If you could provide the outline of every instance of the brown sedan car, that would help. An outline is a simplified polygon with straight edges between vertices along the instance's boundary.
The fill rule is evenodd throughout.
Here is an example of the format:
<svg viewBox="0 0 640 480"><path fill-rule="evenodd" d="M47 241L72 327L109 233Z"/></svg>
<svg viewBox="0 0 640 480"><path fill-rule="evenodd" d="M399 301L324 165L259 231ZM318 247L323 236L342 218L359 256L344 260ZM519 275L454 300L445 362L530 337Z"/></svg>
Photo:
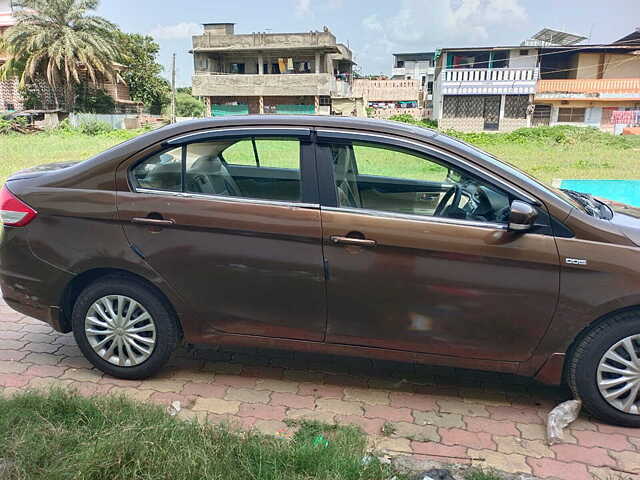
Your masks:
<svg viewBox="0 0 640 480"><path fill-rule="evenodd" d="M606 204L585 194L552 189L476 148L436 132L391 122L323 117L250 116L182 123L140 136L82 163L49 165L15 174L1 190L0 286L6 302L16 310L49 323L60 332L72 332L86 357L102 371L121 378L144 378L161 369L180 340L192 344L238 344L364 356L515 373L555 385L566 381L594 415L613 423L640 426L640 226L638 210Z"/></svg>

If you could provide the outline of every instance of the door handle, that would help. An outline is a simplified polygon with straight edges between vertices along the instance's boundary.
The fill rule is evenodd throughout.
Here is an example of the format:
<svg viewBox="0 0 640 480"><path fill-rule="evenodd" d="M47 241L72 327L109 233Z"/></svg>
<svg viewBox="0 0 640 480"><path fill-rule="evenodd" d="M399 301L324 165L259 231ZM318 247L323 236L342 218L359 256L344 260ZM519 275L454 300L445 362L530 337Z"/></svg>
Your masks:
<svg viewBox="0 0 640 480"><path fill-rule="evenodd" d="M137 224L145 224L155 226L169 226L175 224L175 220L169 220L153 218L143 217L132 218L132 223Z"/></svg>
<svg viewBox="0 0 640 480"><path fill-rule="evenodd" d="M377 242L375 240L355 238L351 237L343 236L331 236L331 241L335 244L339 244L352 245L364 247L375 247Z"/></svg>

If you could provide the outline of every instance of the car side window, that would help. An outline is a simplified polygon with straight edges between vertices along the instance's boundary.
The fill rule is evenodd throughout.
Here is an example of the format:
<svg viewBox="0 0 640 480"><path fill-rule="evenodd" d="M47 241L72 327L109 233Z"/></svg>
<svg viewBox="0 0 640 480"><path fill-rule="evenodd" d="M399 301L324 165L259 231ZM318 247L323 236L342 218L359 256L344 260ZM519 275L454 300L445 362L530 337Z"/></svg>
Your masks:
<svg viewBox="0 0 640 480"><path fill-rule="evenodd" d="M338 207L373 210L405 214L497 223L507 223L510 207L510 199L508 194L488 183L462 170L446 164L438 159L404 149L373 143L330 144L331 159L333 164Z"/></svg>
<svg viewBox="0 0 640 480"><path fill-rule="evenodd" d="M247 165L265 168L285 168L294 170L299 169L300 146L298 140L292 139L273 139L256 138L252 139L246 139L239 141L224 150L224 160L230 165Z"/></svg>
<svg viewBox="0 0 640 480"><path fill-rule="evenodd" d="M135 166L132 172L134 180L139 188L175 192L182 192L182 147L172 149L156 154Z"/></svg>
<svg viewBox="0 0 640 480"><path fill-rule="evenodd" d="M300 166L301 146L299 140L287 138L250 139L241 139L204 141L188 144L169 151L154 155L136 166L132 172L137 187L176 192L255 199L297 202L301 201L301 173Z"/></svg>

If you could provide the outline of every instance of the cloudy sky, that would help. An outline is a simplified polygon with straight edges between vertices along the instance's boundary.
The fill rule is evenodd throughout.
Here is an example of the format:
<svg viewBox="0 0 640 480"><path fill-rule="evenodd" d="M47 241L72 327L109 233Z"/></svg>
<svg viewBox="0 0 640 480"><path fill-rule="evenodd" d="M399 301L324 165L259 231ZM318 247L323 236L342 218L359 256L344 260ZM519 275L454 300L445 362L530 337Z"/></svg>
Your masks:
<svg viewBox="0 0 640 480"><path fill-rule="evenodd" d="M266 32L301 32L329 27L339 41L350 46L363 73L390 73L393 52L429 51L439 47L517 44L543 27L550 27L590 37L592 44L613 41L640 27L640 0L359 0L106 0L102 0L99 13L120 25L125 31L147 33L155 37L162 47L160 62L168 69L172 52L177 54L177 73L179 85L189 85L193 67L190 53L191 35L202 33L202 22L235 22L237 33Z"/></svg>

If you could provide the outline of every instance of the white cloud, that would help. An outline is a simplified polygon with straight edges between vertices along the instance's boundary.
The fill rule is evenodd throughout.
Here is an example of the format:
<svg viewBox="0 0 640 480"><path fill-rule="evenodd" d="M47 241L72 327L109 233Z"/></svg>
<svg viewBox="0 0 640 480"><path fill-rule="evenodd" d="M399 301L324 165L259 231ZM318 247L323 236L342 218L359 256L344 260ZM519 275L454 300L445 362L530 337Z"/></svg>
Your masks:
<svg viewBox="0 0 640 480"><path fill-rule="evenodd" d="M192 22L182 22L174 25L159 25L152 29L150 33L154 38L161 40L169 40L190 38L191 36L201 34L202 32L202 26Z"/></svg>
<svg viewBox="0 0 640 480"><path fill-rule="evenodd" d="M518 34L518 42L525 39L527 32L522 28L527 18L527 13L520 0L402 0L394 15L382 19L377 15L371 15L362 19L362 27L371 34L370 43L360 52L360 57L364 58L377 52L393 50L398 51L423 51L441 47L450 47L479 44L478 42L498 43Z"/></svg>
<svg viewBox="0 0 640 480"><path fill-rule="evenodd" d="M320 2L313 0L293 0L295 13L299 17L313 18L317 10L326 11L338 10L344 7L344 0L324 0Z"/></svg>
<svg viewBox="0 0 640 480"><path fill-rule="evenodd" d="M312 15L311 0L295 0L295 12L299 17L303 17Z"/></svg>

